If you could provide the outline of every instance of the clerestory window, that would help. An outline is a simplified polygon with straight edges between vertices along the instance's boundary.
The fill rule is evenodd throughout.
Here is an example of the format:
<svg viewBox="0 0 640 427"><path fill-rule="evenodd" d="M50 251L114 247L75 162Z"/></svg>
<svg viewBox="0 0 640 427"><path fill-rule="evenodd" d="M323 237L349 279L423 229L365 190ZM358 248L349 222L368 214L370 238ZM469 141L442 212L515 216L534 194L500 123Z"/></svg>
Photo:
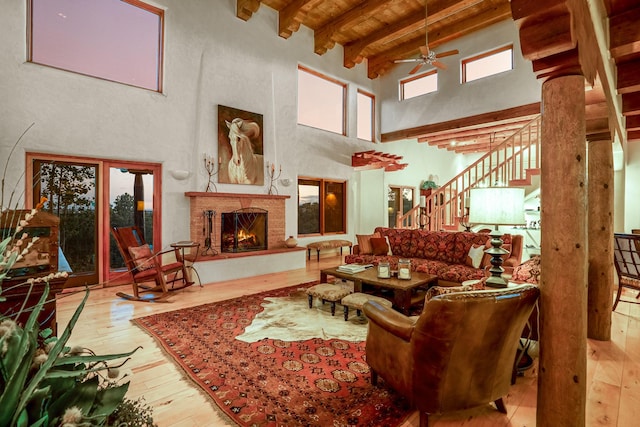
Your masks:
<svg viewBox="0 0 640 427"><path fill-rule="evenodd" d="M29 9L28 42L29 54L28 61L38 64L156 91L162 92L162 81L164 14L163 10L138 0L111 0L89 1L65 0L28 0Z"/></svg>

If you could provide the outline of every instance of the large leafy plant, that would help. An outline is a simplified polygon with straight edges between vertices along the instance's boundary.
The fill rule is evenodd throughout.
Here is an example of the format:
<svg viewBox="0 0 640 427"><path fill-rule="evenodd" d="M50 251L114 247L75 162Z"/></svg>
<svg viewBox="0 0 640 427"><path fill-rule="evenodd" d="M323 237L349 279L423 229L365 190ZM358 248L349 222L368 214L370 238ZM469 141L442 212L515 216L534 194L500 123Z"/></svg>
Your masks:
<svg viewBox="0 0 640 427"><path fill-rule="evenodd" d="M53 336L50 328L40 330L37 317L49 295L49 280L57 275L46 277L25 282L20 286L30 286L30 293L34 286L44 286L43 292L37 305L26 308L32 311L23 327L7 317L0 321L0 426L55 426L64 424L72 418L75 425L108 425L108 418L124 400L129 386L128 382L121 384L111 377L117 376L117 371L106 362L129 357L140 347L128 352L119 354L97 355L85 349L65 346L90 294L88 290L60 337ZM16 241L15 235L5 238L0 244L0 254L3 254L0 275L0 285L14 263L27 248L23 249L11 241Z"/></svg>
<svg viewBox="0 0 640 427"><path fill-rule="evenodd" d="M0 312L0 426L59 426L120 425L122 419L136 419L135 425L153 425L149 408L126 398L129 382L123 382L118 370L139 347L129 352L117 354L97 355L90 350L79 347L70 348L67 343L89 296L89 289L85 289L85 295L66 327L59 337L54 336L50 328L41 329L37 319L49 296L49 282L67 273L55 273L43 277L31 278L15 286L26 286L30 295L36 286L43 288L38 303L30 307L23 304L15 318L23 312L30 312L29 317L23 326ZM37 237L33 237L25 246L24 239L28 236L21 234L23 226L36 214L36 209L26 214L15 229L0 235L0 301L4 301L2 285L15 263L28 253ZM117 366L111 366L107 363L120 359L126 359ZM1 184L1 196L4 200L4 173ZM0 200L0 214L4 210Z"/></svg>

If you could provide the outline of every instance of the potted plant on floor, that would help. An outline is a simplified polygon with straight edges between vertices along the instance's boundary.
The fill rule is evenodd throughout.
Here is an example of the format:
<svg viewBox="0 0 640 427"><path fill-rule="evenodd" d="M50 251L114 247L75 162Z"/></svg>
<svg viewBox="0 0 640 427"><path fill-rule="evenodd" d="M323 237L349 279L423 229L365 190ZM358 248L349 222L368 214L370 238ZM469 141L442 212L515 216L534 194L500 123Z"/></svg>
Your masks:
<svg viewBox="0 0 640 427"><path fill-rule="evenodd" d="M36 305L23 304L17 313L8 316L0 311L0 426L86 426L90 425L109 426L125 425L154 426L150 408L140 400L133 401L125 397L129 386L118 370L139 347L125 353L104 355L98 355L86 348L66 346L89 295L88 289L63 332L56 338L50 328L41 328L37 318L49 295L49 282L68 273L49 273L43 276L32 278L13 286L25 286L30 294L36 285L44 288ZM14 229L0 229L0 301L6 299L2 296L4 279L9 278L13 265L28 254L37 238L29 238L23 232L23 228L36 213L35 209L26 214ZM14 321L24 312L31 312L23 325ZM4 200L4 173L0 197ZM120 359L126 359L115 366L108 364Z"/></svg>

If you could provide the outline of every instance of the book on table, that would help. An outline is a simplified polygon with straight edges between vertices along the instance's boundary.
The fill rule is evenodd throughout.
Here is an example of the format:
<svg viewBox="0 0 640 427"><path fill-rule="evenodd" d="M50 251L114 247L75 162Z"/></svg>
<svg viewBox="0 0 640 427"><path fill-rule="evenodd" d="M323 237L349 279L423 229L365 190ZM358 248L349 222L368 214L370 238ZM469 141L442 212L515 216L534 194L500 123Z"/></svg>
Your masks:
<svg viewBox="0 0 640 427"><path fill-rule="evenodd" d="M345 265L341 265L336 269L342 272L353 274L364 271L367 268L373 266L370 264L366 265L356 264L343 264Z"/></svg>

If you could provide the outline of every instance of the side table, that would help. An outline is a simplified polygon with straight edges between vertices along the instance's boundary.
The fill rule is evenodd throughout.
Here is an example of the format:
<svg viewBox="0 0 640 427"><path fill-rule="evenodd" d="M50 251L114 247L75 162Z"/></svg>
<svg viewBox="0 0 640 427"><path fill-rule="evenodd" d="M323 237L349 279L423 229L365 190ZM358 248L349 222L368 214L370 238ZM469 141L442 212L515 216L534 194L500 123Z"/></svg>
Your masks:
<svg viewBox="0 0 640 427"><path fill-rule="evenodd" d="M186 279L187 282L192 282L194 273L197 278L199 286L203 287L198 273L194 266L199 254L200 243L191 241L181 241L170 244L170 246L179 250L178 252L180 257L179 261L184 263L188 276Z"/></svg>

